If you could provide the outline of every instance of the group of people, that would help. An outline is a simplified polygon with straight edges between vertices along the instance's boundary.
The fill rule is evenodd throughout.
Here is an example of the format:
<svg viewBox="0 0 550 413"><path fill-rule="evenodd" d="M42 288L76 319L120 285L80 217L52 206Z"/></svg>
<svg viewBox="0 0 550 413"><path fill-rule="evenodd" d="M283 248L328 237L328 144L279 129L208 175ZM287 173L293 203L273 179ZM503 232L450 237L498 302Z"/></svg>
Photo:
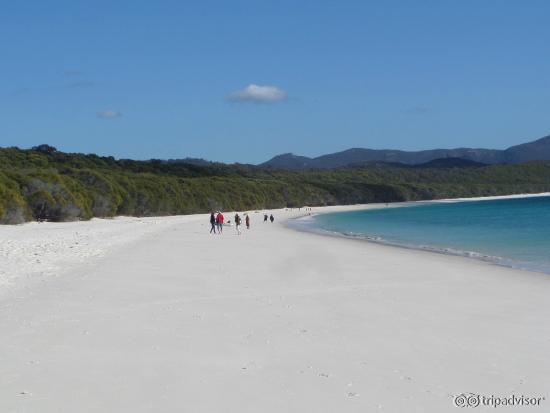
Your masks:
<svg viewBox="0 0 550 413"><path fill-rule="evenodd" d="M226 221L221 211L216 211L218 212L211 211L210 220L211 227L210 232L212 234L221 234L223 231L223 225L231 225L231 220ZM235 227L238 235L241 235L241 231L242 219L238 212L234 217ZM245 224L247 229L250 229L250 218L249 214L245 213ZM274 217L272 213L269 218L272 224L274 221ZM268 218L268 214L264 214L264 222L267 222Z"/></svg>
<svg viewBox="0 0 550 413"><path fill-rule="evenodd" d="M218 210L216 214L212 211L211 212L210 218L211 228L210 233L216 233L220 234L224 231L223 230L224 217L220 210L219 212Z"/></svg>

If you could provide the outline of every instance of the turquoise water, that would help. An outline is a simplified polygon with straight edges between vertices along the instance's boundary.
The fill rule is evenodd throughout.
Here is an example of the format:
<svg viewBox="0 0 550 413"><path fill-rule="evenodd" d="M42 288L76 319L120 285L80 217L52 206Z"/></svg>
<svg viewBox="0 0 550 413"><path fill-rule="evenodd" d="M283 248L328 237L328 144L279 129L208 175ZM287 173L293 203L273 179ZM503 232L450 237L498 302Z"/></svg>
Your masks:
<svg viewBox="0 0 550 413"><path fill-rule="evenodd" d="M340 234L410 247L476 257L519 268L550 273L550 196L524 198L461 202L418 204L411 206L395 208L391 207L374 210L364 210L316 215L306 224L313 228Z"/></svg>

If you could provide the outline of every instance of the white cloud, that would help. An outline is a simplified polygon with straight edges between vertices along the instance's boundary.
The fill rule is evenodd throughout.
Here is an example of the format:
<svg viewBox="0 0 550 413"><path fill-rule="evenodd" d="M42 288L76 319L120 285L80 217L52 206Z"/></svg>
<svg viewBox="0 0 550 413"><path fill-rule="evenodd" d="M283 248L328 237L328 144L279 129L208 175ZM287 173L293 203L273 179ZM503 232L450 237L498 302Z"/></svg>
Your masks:
<svg viewBox="0 0 550 413"><path fill-rule="evenodd" d="M228 100L235 102L244 102L267 103L273 103L284 100L287 96L286 92L274 86L250 84L242 90L238 90L232 93L228 96Z"/></svg>
<svg viewBox="0 0 550 413"><path fill-rule="evenodd" d="M111 110L104 110L106 111L101 111L97 113L97 115L99 118L108 119L113 119L118 118L122 116L122 113L120 112L115 111Z"/></svg>

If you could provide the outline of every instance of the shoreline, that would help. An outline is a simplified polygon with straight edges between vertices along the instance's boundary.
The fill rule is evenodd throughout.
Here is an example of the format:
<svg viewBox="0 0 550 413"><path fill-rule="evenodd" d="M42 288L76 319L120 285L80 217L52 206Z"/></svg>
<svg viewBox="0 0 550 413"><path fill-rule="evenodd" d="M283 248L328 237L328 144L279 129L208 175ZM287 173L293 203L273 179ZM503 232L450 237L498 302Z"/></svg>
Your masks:
<svg viewBox="0 0 550 413"><path fill-rule="evenodd" d="M461 202L490 200L527 198L545 196L550 196L550 192L545 192L541 193L526 193L506 195L460 198L446 198L427 200L388 202L383 202L360 204L336 205L314 206L310 208L323 208L323 211L334 212L339 212L338 209L342 208L342 211L346 210L361 209L369 209L369 207L378 207L382 205L398 206L402 205L445 202ZM177 215L139 216L123 215L116 215L112 217L93 217L87 220L59 221L39 221L33 220L24 222L17 224L0 224L0 230L4 228L25 226L32 224L63 224L80 222L105 221L111 221L119 219L137 219L141 220L162 219L173 217L187 217L200 216L209 213L205 212L203 213ZM295 207L282 207L271 209L268 208L237 211L231 211L228 213L241 212L266 211L278 211L295 210L299 208ZM309 207L304 205L302 208Z"/></svg>
<svg viewBox="0 0 550 413"><path fill-rule="evenodd" d="M550 192L532 194L519 194L500 196L461 198L452 198L437 200L407 201L400 203L390 203L360 204L348 206L334 206L332 210L322 210L306 215L287 220L286 225L289 229L328 237L340 238L372 243L393 248L398 248L415 251L420 251L475 260L481 262L511 269L541 274L550 275L550 270L544 270L524 264L518 263L509 258L490 255L471 250L458 250L452 247L437 247L429 245L401 243L397 241L393 242L380 237L366 235L354 235L337 231L331 231L300 223L317 215L365 210L392 208L401 208L438 203L452 203L486 201L509 199L519 199L550 196Z"/></svg>
<svg viewBox="0 0 550 413"><path fill-rule="evenodd" d="M119 216L107 219L95 218L88 221L56 222L29 222L17 225L0 225L0 258L4 260L0 270L0 297L21 287L27 289L51 277L55 277L82 266L93 265L97 260L114 253L121 248L163 231L170 226L205 219L206 214L151 217L133 217ZM524 198L550 195L550 192L536 194L518 194L490 197L398 202L313 207L310 214L295 208L285 208L261 211L272 211L279 217L283 216L287 226L297 219L303 218L311 215L358 210L403 207L442 202L462 202L499 199ZM392 248L396 247L465 258L475 258L476 260L501 266L501 264L473 257L394 244L372 240L359 239L341 234L341 238L352 238L356 241L362 240ZM502 266L520 270L526 270L507 265ZM336 234L321 234L334 237ZM255 211L249 211L253 216ZM235 212L228 212L229 216Z"/></svg>
<svg viewBox="0 0 550 413"><path fill-rule="evenodd" d="M354 242L363 242L398 250L400 249L409 251L440 255L446 257L455 257L459 259L473 260L475 262L486 264L518 271L524 271L535 274L550 275L550 272L539 270L516 264L510 259L508 263L505 258L484 254L474 251L453 250L452 248L438 248L427 245L411 245L388 241L381 238L362 236L356 236L339 232L334 232L326 230L313 228L306 229L306 226L301 227L289 225L286 226L291 230L329 238L350 240ZM299 220L308 217L298 217L294 220Z"/></svg>

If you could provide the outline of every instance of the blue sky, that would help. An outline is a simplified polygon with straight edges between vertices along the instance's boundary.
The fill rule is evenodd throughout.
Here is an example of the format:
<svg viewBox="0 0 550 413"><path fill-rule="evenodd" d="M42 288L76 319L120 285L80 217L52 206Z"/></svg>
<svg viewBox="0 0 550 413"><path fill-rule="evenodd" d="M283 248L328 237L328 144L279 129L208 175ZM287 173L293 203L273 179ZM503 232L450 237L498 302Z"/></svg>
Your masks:
<svg viewBox="0 0 550 413"><path fill-rule="evenodd" d="M198 157L227 162L260 162L284 151L313 156L354 147L417 149L466 146L500 148L550 135L550 2L493 0L429 1L259 1L69 1L32 1L3 2L0 22L0 146L28 147L46 142L62 150L140 159Z"/></svg>

